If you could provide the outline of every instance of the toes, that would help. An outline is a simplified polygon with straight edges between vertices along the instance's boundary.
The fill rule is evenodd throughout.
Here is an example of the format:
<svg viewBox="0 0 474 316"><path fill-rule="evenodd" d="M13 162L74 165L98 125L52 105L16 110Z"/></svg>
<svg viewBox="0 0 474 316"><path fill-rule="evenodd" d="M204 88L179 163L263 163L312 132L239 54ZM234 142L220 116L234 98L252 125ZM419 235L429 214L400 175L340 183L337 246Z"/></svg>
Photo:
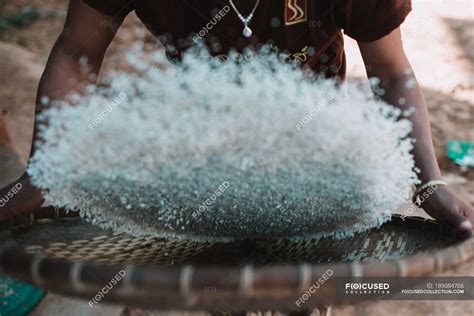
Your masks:
<svg viewBox="0 0 474 316"><path fill-rule="evenodd" d="M472 223L468 220L464 221L459 225L458 230L459 235L463 238L468 238L472 236L473 231L473 227Z"/></svg>
<svg viewBox="0 0 474 316"><path fill-rule="evenodd" d="M464 216L463 215L464 220L459 224L459 230L465 232L469 233L470 236L473 233L474 229L474 209L468 205L464 203L461 207L461 212Z"/></svg>
<svg viewBox="0 0 474 316"><path fill-rule="evenodd" d="M455 229L459 234L460 236L465 238L470 236L472 234L473 226L472 222L470 221L468 217L464 216L463 213L465 213L463 209L458 210L460 211L452 210L443 218L445 222L446 222Z"/></svg>

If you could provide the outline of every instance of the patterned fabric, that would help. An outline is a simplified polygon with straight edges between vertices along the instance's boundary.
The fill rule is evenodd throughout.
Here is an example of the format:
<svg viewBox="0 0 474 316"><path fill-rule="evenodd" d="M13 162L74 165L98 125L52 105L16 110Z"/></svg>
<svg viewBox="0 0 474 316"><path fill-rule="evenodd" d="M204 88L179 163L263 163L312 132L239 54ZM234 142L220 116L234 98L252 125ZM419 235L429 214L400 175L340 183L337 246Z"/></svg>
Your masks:
<svg viewBox="0 0 474 316"><path fill-rule="evenodd" d="M373 41L387 35L401 24L411 9L410 0L299 0L261 0L250 25L253 31L253 36L247 40L242 34L243 25L226 0L215 0L211 1L193 0L162 1L156 0L82 0L87 4L109 16L123 16L134 10L146 27L164 44L169 46L168 54L169 58L179 58L180 52L193 44L193 40L202 39L214 55L224 59L230 49L234 48L240 51L249 46L257 47L261 44L269 44L275 52L282 54L284 59L300 61L304 66L324 76L344 78L346 65L344 52L342 31L358 41ZM255 0L241 0L236 2L237 9L245 16L250 12L255 4Z"/></svg>

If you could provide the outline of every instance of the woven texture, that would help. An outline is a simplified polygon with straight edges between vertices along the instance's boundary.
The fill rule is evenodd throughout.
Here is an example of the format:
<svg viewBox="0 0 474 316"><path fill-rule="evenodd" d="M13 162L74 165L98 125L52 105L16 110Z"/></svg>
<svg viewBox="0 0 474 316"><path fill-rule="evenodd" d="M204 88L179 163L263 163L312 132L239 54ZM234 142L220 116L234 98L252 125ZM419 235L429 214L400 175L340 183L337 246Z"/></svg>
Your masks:
<svg viewBox="0 0 474 316"><path fill-rule="evenodd" d="M356 276L390 276L394 277L434 275L439 272L453 268L474 257L473 247L474 237L463 241L455 236L452 229L434 221L416 217L393 216L390 222L366 232L342 239L326 238L296 242L286 239L258 239L227 243L194 242L170 239L148 238L134 238L124 234L118 234L90 225L76 215L68 214L58 209L46 208L28 216L23 216L0 223L0 273L58 293L90 299L118 274L125 276L103 300L113 302L116 297L124 304L143 308L173 310L266 310L270 309L295 310L295 299L331 268L336 277L352 278ZM337 296L335 278L332 279L305 303L308 308L328 304L339 304L348 301Z"/></svg>
<svg viewBox="0 0 474 316"><path fill-rule="evenodd" d="M41 220L33 227L27 230L19 230L14 233L15 240L29 253L40 253L48 257L58 258L74 261L81 260L111 264L115 263L154 266L163 266L186 263L217 264L266 264L310 262L315 263L360 261L365 262L394 259L410 255L420 251L428 251L445 247L453 243L456 239L427 230L420 230L417 226L405 227L387 224L378 229L374 229L343 240L336 240L329 238L296 242L284 239L252 241L244 241L230 244L224 243L196 242L155 238L137 238L124 234L117 234L89 224L78 218L67 218L55 221L49 219Z"/></svg>

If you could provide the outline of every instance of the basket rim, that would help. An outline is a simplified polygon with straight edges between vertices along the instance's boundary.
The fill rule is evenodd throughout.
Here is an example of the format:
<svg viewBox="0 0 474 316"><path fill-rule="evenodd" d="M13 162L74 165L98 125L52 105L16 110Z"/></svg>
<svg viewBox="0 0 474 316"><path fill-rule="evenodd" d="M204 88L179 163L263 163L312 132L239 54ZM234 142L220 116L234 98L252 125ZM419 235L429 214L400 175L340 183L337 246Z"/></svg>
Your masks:
<svg viewBox="0 0 474 316"><path fill-rule="evenodd" d="M214 266L146 267L123 264L114 265L58 259L45 257L40 254L28 254L10 238L0 244L0 273L45 289L69 295L92 299L112 277L124 270L124 276L119 285L110 290L111 295L103 297L105 301L116 301L132 306L152 308L183 308L197 310L201 309L226 308L233 306L241 310L247 308L295 309L295 301L309 286L315 282L329 269L333 270L335 276L345 278L362 277L410 277L427 276L453 268L469 260L474 258L474 237L463 240L456 240L455 244L442 249L385 261L340 263L277 265L259 266L245 265L240 267ZM68 212L52 207L40 208L37 213L20 216L0 223L0 232L30 226L44 219L60 219L70 217L79 217L77 212ZM409 225L447 235L454 234L454 230L434 220L415 216L404 217L395 213L387 224L400 225ZM345 303L335 296L335 284L329 284L317 295L312 296L305 304L305 308L318 306L322 304ZM203 287L215 284L223 275L230 276L223 286L224 289L210 295L202 292ZM85 274L92 274L91 270L101 277L91 282L90 278L84 278Z"/></svg>

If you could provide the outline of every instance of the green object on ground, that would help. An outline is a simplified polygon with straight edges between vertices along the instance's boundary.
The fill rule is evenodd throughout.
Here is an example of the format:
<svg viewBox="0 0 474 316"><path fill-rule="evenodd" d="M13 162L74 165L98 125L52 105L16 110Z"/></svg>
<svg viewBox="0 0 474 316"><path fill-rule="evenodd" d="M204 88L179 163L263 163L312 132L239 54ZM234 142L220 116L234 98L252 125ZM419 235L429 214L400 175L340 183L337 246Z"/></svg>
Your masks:
<svg viewBox="0 0 474 316"><path fill-rule="evenodd" d="M8 15L1 14L0 19L0 31L5 30L12 27L16 27L18 28L23 27L31 23L40 18L40 13L38 9L33 7L25 7L19 12Z"/></svg>
<svg viewBox="0 0 474 316"><path fill-rule="evenodd" d="M448 157L452 160L457 164L461 166L470 167L474 167L474 143L456 140L448 140L447 151Z"/></svg>
<svg viewBox="0 0 474 316"><path fill-rule="evenodd" d="M8 278L0 277L0 316L22 316L27 314L33 310L42 299L46 293L44 290L33 287L25 283Z"/></svg>

